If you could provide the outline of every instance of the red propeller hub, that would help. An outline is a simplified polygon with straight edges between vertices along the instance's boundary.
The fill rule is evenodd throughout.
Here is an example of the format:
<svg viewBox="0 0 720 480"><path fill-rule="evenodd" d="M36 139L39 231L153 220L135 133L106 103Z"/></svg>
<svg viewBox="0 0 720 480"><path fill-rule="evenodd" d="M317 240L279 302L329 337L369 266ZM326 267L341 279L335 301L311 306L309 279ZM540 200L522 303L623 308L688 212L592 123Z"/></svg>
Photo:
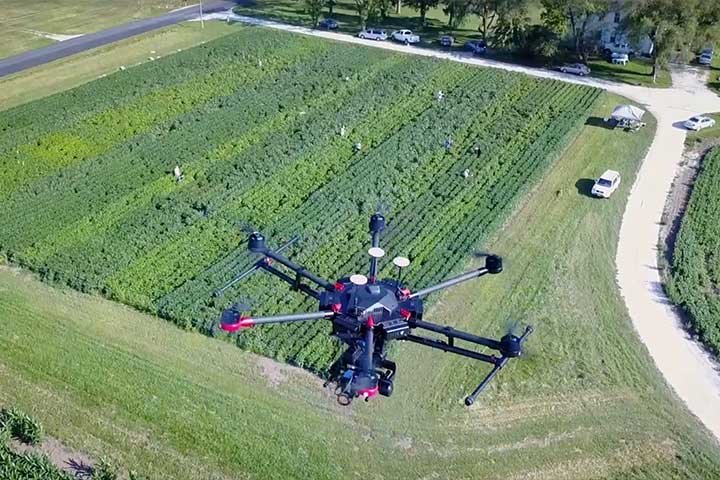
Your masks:
<svg viewBox="0 0 720 480"><path fill-rule="evenodd" d="M364 398L367 399L376 396L379 392L379 386L375 386L371 388L359 389L357 392L358 397Z"/></svg>

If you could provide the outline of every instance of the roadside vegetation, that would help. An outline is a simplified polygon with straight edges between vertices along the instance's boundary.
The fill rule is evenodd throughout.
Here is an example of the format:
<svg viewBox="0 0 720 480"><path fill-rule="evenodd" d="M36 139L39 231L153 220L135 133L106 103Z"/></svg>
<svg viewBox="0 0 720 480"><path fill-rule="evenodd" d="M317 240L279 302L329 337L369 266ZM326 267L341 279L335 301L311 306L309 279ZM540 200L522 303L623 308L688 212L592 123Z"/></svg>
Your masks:
<svg viewBox="0 0 720 480"><path fill-rule="evenodd" d="M306 0L302 2L257 0L250 5L235 7L237 14L262 17L317 29L320 18L334 18L338 24L338 31L354 35L365 25L386 29L388 34L393 30L412 29L421 35L420 46L438 48L442 35L452 35L456 41L455 50L462 50L466 41L484 39L490 49L483 55L493 59L536 66L557 66L563 63L582 62L590 66L592 76L636 85L660 87L670 87L669 62L674 59L690 60L698 49L715 42L720 34L714 26L720 19L720 6L712 2L676 2L668 0L645 0L634 2L613 2L606 0L512 0L500 1L478 0L465 1L411 0L400 2L385 0L340 1ZM603 28L616 28L618 41L645 38L655 39L655 48L645 57L631 57L626 65L611 63L600 33ZM613 25L598 29L597 19L607 17L613 11L620 15Z"/></svg>
<svg viewBox="0 0 720 480"><path fill-rule="evenodd" d="M44 279L86 292L96 292L169 319L184 327L210 331L221 311L242 291L262 313L308 309L307 300L288 294L280 304L266 293L277 283L262 275L228 292L227 299L212 299L213 290L256 260L246 251L244 223L266 232L272 242L282 242L301 232L304 242L293 258L331 279L365 267L366 216L381 204L389 205L387 250L410 256L417 267L408 279L419 285L435 283L461 268L467 255L498 228L522 196L574 137L601 91L587 87L341 44L279 32L244 28L240 33L103 79L71 91L0 114L0 125L7 133L0 141L0 162L6 173L0 181L0 250L12 261L40 273ZM327 338L325 325L297 324L258 330L237 338L242 347L321 372L337 356L339 345ZM177 163L186 177L178 183L170 172Z"/></svg>
<svg viewBox="0 0 720 480"><path fill-rule="evenodd" d="M53 35L68 36L91 33L134 20L164 13L193 3L185 0L114 0L110 2L98 0L3 0L0 18L0 59L55 43L56 39L48 38Z"/></svg>
<svg viewBox="0 0 720 480"><path fill-rule="evenodd" d="M684 215L673 255L672 271L667 287L670 298L686 310L693 330L716 354L720 351L720 254L720 229L720 148L716 148L704 157L698 177L694 184L688 207Z"/></svg>

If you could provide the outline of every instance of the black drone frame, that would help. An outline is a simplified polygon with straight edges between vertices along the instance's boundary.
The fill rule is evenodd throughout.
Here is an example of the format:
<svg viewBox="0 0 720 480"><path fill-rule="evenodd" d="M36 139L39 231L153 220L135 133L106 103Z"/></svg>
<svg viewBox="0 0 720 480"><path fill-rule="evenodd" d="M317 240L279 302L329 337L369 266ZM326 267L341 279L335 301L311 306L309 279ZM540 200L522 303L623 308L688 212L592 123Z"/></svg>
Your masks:
<svg viewBox="0 0 720 480"><path fill-rule="evenodd" d="M487 255L484 266L412 293L401 283L402 270L399 264L397 279L377 281L378 255L373 255L373 250L383 252L379 247L380 232L384 229L385 219L377 213L370 219L371 257L369 277L359 276L368 281L367 285L350 277L332 283L280 254L300 239L296 236L276 250L266 247L264 236L256 231L248 239L249 251L263 256L252 267L234 278L213 295L220 296L229 288L258 270L264 270L289 284L292 290L301 292L319 301L320 311L261 317L246 317L233 307L223 312L220 327L227 331L233 331L258 325L327 320L333 321L333 335L351 346L329 370L339 375L351 369L355 379L353 385L345 385L342 393L346 395L348 404L354 397L368 398L378 393L388 396L392 393L392 384L395 374L395 364L385 358L385 343L389 340L403 340L481 361L492 365L492 369L465 400L466 405L471 406L478 395L510 360L522 354L522 345L534 329L528 325L519 337L509 332L499 340L484 337L422 320L423 298L433 293L482 276L502 272L502 258L495 255ZM358 299L351 300L353 292L374 286L380 294L388 292L394 295L382 316L372 312L363 312L358 306ZM497 351L500 355L490 355L456 345L456 339ZM443 335L444 340L413 334L415 328Z"/></svg>

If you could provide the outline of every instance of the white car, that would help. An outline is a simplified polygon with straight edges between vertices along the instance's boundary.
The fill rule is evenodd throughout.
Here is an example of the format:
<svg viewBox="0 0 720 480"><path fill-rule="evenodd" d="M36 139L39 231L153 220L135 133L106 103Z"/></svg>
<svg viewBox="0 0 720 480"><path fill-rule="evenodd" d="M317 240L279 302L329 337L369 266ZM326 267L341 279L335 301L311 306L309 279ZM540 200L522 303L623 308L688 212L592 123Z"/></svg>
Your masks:
<svg viewBox="0 0 720 480"><path fill-rule="evenodd" d="M698 131L709 127L713 127L717 122L712 118L704 116L694 116L684 122L684 127L690 130Z"/></svg>
<svg viewBox="0 0 720 480"><path fill-rule="evenodd" d="M605 198L609 198L614 191L618 188L621 182L621 177L618 171L606 170L595 182L591 190L591 194L596 197Z"/></svg>
<svg viewBox="0 0 720 480"><path fill-rule="evenodd" d="M391 37L396 41L407 44L414 44L420 42L420 37L412 32L411 30L400 30L392 32Z"/></svg>
<svg viewBox="0 0 720 480"><path fill-rule="evenodd" d="M362 39L368 39L372 40L383 41L387 40L387 35L385 31L381 29L374 29L365 29L358 33L358 37Z"/></svg>
<svg viewBox="0 0 720 480"><path fill-rule="evenodd" d="M628 54L624 53L612 53L611 56L611 63L614 64L618 64L625 65L629 62L629 58Z"/></svg>
<svg viewBox="0 0 720 480"><path fill-rule="evenodd" d="M610 42L605 44L603 49L605 53L610 54L614 53L618 53L633 54L634 50L629 43L622 42L614 43Z"/></svg>
<svg viewBox="0 0 720 480"><path fill-rule="evenodd" d="M582 76L588 75L590 73L590 69L586 65L579 63L575 63L573 64L566 64L558 68L563 73L569 73L577 75Z"/></svg>

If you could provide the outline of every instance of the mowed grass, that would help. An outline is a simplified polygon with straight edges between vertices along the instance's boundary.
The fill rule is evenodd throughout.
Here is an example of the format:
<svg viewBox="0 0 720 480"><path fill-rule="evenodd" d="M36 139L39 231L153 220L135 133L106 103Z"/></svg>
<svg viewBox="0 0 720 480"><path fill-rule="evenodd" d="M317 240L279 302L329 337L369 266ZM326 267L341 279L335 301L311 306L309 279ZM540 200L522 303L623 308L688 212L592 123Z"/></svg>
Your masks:
<svg viewBox="0 0 720 480"><path fill-rule="evenodd" d="M193 3L183 0L114 0L110 2L97 0L3 0L0 12L0 59L54 43L54 40L43 37L42 33L73 35L91 33L134 20L164 13L173 9L189 5Z"/></svg>
<svg viewBox="0 0 720 480"><path fill-rule="evenodd" d="M122 66L127 67L150 61L150 57L158 58L214 39L237 31L237 26L228 25L222 22L206 22L204 30L198 22L186 22L150 32L82 53L6 77L0 78L0 111L75 87L116 71Z"/></svg>
<svg viewBox="0 0 720 480"><path fill-rule="evenodd" d="M637 57L632 59L627 65L623 65L613 64L606 59L600 58L588 61L588 64L591 69L591 75L602 79L626 83L633 85L657 88L668 88L672 86L672 80L669 70L665 69L660 69L655 82L653 82L652 69L652 61L645 58Z"/></svg>
<svg viewBox="0 0 720 480"><path fill-rule="evenodd" d="M703 115L713 118L716 122L715 126L698 131L688 131L686 139L686 145L691 146L696 143L720 137L720 113L712 113Z"/></svg>
<svg viewBox="0 0 720 480"><path fill-rule="evenodd" d="M547 479L714 478L720 473L720 449L709 435L666 388L633 331L614 281L615 246L626 195L655 130L652 120L637 136L587 125L487 248L506 255L505 273L449 290L427 314L428 319L488 335L501 334L508 315L537 327L528 344L529 356L510 364L470 410L461 405L462 398L483 377L486 365L405 344L395 350L399 368L395 396L341 410L313 376L242 352L231 345L174 328L168 323L97 298L58 291L7 268L0 272L0 402L32 412L56 438L96 456L107 453L115 462L159 478L418 478ZM590 181L609 167L623 172L623 185L610 201L588 198ZM622 98L604 94L592 115L603 119Z"/></svg>

